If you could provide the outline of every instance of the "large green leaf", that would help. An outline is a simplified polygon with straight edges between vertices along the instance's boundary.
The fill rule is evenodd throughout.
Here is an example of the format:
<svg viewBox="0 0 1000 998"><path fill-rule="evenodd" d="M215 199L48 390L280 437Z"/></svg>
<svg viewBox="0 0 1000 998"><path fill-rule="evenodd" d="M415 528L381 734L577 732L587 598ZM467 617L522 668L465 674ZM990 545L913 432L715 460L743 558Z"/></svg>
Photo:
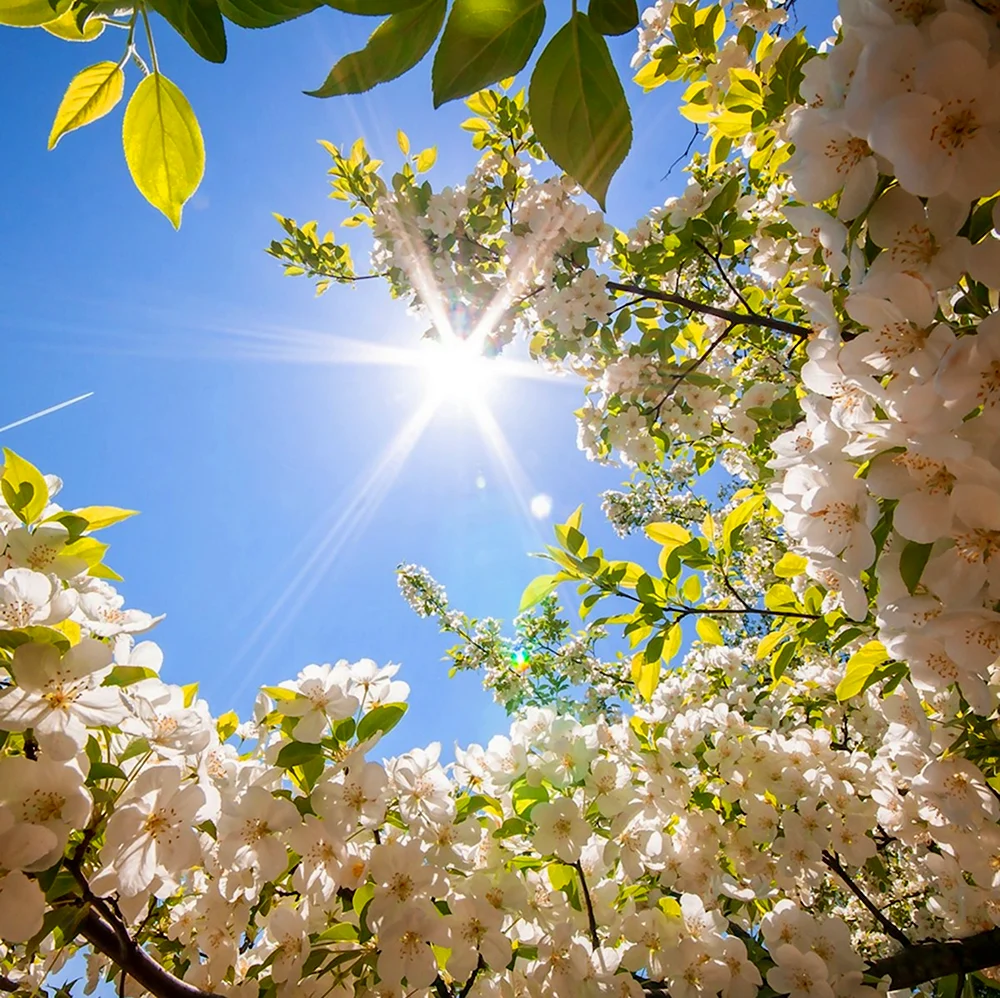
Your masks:
<svg viewBox="0 0 1000 998"><path fill-rule="evenodd" d="M31 524L43 511L49 500L48 488L44 478L35 466L9 449L3 448L4 465L0 481L3 497L12 511L26 524Z"/></svg>
<svg viewBox="0 0 1000 998"><path fill-rule="evenodd" d="M844 701L856 695L862 691L869 677L877 667L888 661L889 656L883 644L876 640L868 642L852 655L848 661L845 674L836 688L836 696L839 701Z"/></svg>
<svg viewBox="0 0 1000 998"><path fill-rule="evenodd" d="M424 0L325 0L326 5L340 11L363 16L383 16L398 13L421 5Z"/></svg>
<svg viewBox="0 0 1000 998"><path fill-rule="evenodd" d="M70 0L21 0L0 0L0 25L7 25L21 27L32 27L41 25L54 20L70 7Z"/></svg>
<svg viewBox="0 0 1000 998"><path fill-rule="evenodd" d="M592 26L586 14L576 13L564 27L551 39L539 58L531 78L529 98L535 134L549 156L604 207L609 182L630 149L632 134L631 118L623 89L605 40Z"/></svg>
<svg viewBox="0 0 1000 998"><path fill-rule="evenodd" d="M107 114L116 106L122 95L124 86L124 74L117 62L105 61L83 69L71 81L59 105L49 136L48 148L52 150L64 134L81 127Z"/></svg>
<svg viewBox="0 0 1000 998"><path fill-rule="evenodd" d="M223 18L217 0L150 0L151 6L167 20L188 43L197 54L208 61L220 63L225 61L227 54L227 45Z"/></svg>
<svg viewBox="0 0 1000 998"><path fill-rule="evenodd" d="M205 153L200 127L188 101L178 87L160 73L154 73L141 81L132 96L126 109L123 125L123 138L126 162L137 187L146 199L166 215L175 227L179 229L183 205L197 189L204 171Z"/></svg>
<svg viewBox="0 0 1000 998"><path fill-rule="evenodd" d="M540 36L545 22L544 0L455 0L434 59L432 78L434 103L436 107L448 101L469 95L497 81L516 74L524 67Z"/></svg>
<svg viewBox="0 0 1000 998"><path fill-rule="evenodd" d="M379 25L370 37L364 49L344 57L334 66L323 85L316 90L305 92L311 96L326 97L367 91L377 84L396 78L417 64L429 50L440 30L446 8L446 0L426 0L418 6L392 15Z"/></svg>
<svg viewBox="0 0 1000 998"><path fill-rule="evenodd" d="M593 27L603 35L621 35L630 32L638 25L639 19L637 0L590 0L588 7L588 13Z"/></svg>
<svg viewBox="0 0 1000 998"><path fill-rule="evenodd" d="M228 19L239 26L249 28L267 28L291 20L314 10L323 5L321 0L219 0L219 7L222 14Z"/></svg>

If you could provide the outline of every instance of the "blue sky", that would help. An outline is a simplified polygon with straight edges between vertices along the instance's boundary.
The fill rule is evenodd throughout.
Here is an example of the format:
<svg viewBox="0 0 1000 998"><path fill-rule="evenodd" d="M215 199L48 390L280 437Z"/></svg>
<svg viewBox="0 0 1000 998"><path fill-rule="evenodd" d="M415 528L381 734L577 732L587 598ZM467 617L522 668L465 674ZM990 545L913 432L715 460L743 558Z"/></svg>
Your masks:
<svg viewBox="0 0 1000 998"><path fill-rule="evenodd" d="M526 555L549 540L550 525L527 517L467 414L452 406L441 410L360 526L330 532L380 453L422 401L424 387L411 369L295 362L290 344L343 337L410 348L421 331L378 282L333 290L317 301L305 281L288 279L262 250L278 233L271 211L333 227L338 206L326 200L327 156L315 140L349 143L362 134L375 155L395 164L397 127L409 132L414 149L438 145L434 186L461 181L475 160L459 122L469 115L462 103L431 109L428 60L404 78L364 96L318 101L300 94L320 84L336 57L361 45L375 22L323 10L266 32L229 28L230 60L220 68L197 59L163 21L156 21L160 66L188 95L203 126L208 158L205 178L177 233L133 188L121 154L121 109L45 151L51 120L68 80L85 65L119 56L120 34L110 32L89 47L61 42L40 31L0 29L0 91L3 95L6 196L0 203L0 265L5 287L0 322L6 358L0 425L86 391L95 396L73 407L1 435L0 442L65 479L64 506L105 503L140 509L143 515L106 532L128 604L168 616L152 635L166 651L165 679L184 684L198 679L216 714L233 707L246 716L255 686L290 677L306 663L363 657L400 662L413 690L410 713L385 746L390 752L423 743L483 740L505 723L473 677L448 682L440 659L449 642L398 597L393 568L401 560L423 563L445 584L456 605L472 613L512 617L524 584L544 568ZM599 515L598 493L622 480L623 470L590 465L574 445L578 383L503 382L491 395L491 409L523 468L529 492L551 494L557 519L585 502L585 522L602 541L612 540ZM683 173L662 178L691 135L667 87L646 97L629 85L637 140L609 195L609 218L622 227L684 185ZM325 572L306 572L307 590L287 588L325 536L335 537L337 552ZM633 39L613 40L615 59L626 70Z"/></svg>

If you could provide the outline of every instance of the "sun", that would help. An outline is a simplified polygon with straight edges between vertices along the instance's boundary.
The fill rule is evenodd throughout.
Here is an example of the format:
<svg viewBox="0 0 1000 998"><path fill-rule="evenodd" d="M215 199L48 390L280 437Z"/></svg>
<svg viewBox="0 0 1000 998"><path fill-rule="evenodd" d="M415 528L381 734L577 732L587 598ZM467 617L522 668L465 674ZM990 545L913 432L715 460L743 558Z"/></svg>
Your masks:
<svg viewBox="0 0 1000 998"><path fill-rule="evenodd" d="M428 398L436 404L452 402L467 406L481 403L488 391L492 380L491 362L483 355L481 342L475 338L463 339L450 334L435 340L426 340L421 344L419 362Z"/></svg>

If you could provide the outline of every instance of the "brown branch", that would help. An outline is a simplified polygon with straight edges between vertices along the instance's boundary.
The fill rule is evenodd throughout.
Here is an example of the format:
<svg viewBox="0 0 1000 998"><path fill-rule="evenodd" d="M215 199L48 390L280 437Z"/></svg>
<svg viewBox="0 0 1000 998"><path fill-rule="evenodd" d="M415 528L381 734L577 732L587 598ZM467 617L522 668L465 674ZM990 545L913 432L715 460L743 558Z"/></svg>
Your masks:
<svg viewBox="0 0 1000 998"><path fill-rule="evenodd" d="M824 849L822 856L825 865L832 871L837 874L851 891L872 915L886 934L907 948L911 946L909 939L898 927L887 918L884 914L871 900L847 872L834 855Z"/></svg>
<svg viewBox="0 0 1000 998"><path fill-rule="evenodd" d="M705 304L675 293L665 292L636 285L610 281L605 285L609 290L618 291L641 296L646 299L677 305L688 310L717 317L738 325L751 325L789 334L802 339L812 336L813 331L808 327L758 314L753 312L741 313Z"/></svg>
<svg viewBox="0 0 1000 998"><path fill-rule="evenodd" d="M922 942L908 946L891 956L875 961L868 966L867 973L878 978L889 974L891 990L911 989L926 982L953 975L963 975L996 966L1000 963L1000 928L994 928L960 940Z"/></svg>
<svg viewBox="0 0 1000 998"><path fill-rule="evenodd" d="M595 915L588 886L586 880L585 874L581 862L577 861L573 865L578 872L582 888L582 891L586 906L590 934L592 946L595 951L599 949L600 945Z"/></svg>
<svg viewBox="0 0 1000 998"><path fill-rule="evenodd" d="M129 977L156 998L212 998L212 993L203 991L179 979L160 966L155 960L133 941L126 946L122 941L117 930L92 908L84 914L78 931L96 950L106 956Z"/></svg>
<svg viewBox="0 0 1000 998"><path fill-rule="evenodd" d="M668 401L683 381L703 364L719 345L730 333L736 324L731 321L711 342L707 348L684 370L673 378L665 394L657 404L654 411L658 415L664 403Z"/></svg>

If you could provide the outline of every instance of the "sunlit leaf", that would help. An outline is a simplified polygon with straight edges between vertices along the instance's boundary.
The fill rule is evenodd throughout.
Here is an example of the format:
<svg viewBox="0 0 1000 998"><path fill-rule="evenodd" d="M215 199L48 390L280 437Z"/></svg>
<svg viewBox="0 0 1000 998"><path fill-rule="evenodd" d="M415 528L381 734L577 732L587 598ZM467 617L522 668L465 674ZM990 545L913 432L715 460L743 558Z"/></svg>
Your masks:
<svg viewBox="0 0 1000 998"><path fill-rule="evenodd" d="M604 38L593 28L586 14L577 12L546 45L532 73L529 91L535 134L548 155L604 208L609 182L631 147L632 133L631 118L625 94Z"/></svg>
<svg viewBox="0 0 1000 998"><path fill-rule="evenodd" d="M852 655L848 661L845 674L836 689L836 695L839 701L844 701L860 693L869 677L876 668L888 660L888 654L883 644L878 641L870 641Z"/></svg>
<svg viewBox="0 0 1000 998"><path fill-rule="evenodd" d="M124 116L123 135L126 161L136 186L147 200L167 216L175 228L179 228L183 206L198 188L204 171L205 155L201 131L191 106L178 87L160 73L154 73L141 81L130 99Z"/></svg>
<svg viewBox="0 0 1000 998"><path fill-rule="evenodd" d="M363 49L343 57L333 68L322 86L306 93L315 97L327 97L367 91L377 84L391 80L401 75L418 63L428 51L439 33L446 9L446 0L426 0L420 6L404 10L389 17L376 28Z"/></svg>
<svg viewBox="0 0 1000 998"><path fill-rule="evenodd" d="M455 0L434 59L432 79L435 106L471 94L506 76L514 75L524 67L540 37L545 21L544 0Z"/></svg>
<svg viewBox="0 0 1000 998"><path fill-rule="evenodd" d="M117 63L105 61L86 68L76 75L70 83L60 103L48 138L48 148L53 149L63 135L102 117L110 112L121 99L125 79L123 71Z"/></svg>

